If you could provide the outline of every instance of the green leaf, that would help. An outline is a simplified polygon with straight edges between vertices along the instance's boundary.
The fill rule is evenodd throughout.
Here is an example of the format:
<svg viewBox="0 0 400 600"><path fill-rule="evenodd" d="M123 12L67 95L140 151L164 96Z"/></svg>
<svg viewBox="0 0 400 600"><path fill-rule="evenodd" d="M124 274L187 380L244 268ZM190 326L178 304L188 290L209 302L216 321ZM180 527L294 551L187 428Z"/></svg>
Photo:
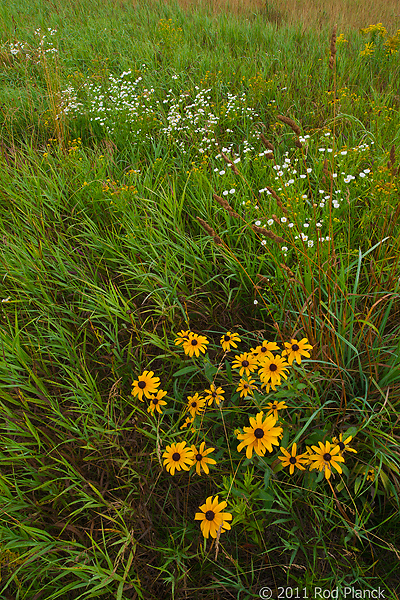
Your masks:
<svg viewBox="0 0 400 600"><path fill-rule="evenodd" d="M177 371L173 376L176 377L197 371L199 370L197 366L195 365L191 365L186 367L185 367Z"/></svg>

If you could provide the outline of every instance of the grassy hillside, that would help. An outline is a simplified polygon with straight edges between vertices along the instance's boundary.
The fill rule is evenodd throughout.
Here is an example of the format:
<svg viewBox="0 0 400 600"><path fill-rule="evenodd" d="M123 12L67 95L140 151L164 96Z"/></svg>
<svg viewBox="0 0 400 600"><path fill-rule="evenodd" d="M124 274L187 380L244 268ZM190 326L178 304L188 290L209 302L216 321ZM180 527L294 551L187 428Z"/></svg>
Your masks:
<svg viewBox="0 0 400 600"><path fill-rule="evenodd" d="M398 598L400 557L398 415L400 404L399 293L400 289L399 116L400 13L396 2L233 1L224 3L117 2L19 0L1 8L0 59L1 92L0 185L1 276L0 289L0 596L9 599L203 599L303 597L375 597Z"/></svg>

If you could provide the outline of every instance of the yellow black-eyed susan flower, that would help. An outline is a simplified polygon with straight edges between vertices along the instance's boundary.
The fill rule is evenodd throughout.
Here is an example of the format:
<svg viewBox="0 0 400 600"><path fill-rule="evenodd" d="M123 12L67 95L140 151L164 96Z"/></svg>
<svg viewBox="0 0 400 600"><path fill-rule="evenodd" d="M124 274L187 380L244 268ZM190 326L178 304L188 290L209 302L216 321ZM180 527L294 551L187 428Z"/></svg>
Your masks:
<svg viewBox="0 0 400 600"><path fill-rule="evenodd" d="M196 392L193 396L188 396L187 410L189 411L191 416L193 417L196 415L201 414L204 410L206 400L202 397Z"/></svg>
<svg viewBox="0 0 400 600"><path fill-rule="evenodd" d="M258 362L256 358L250 353L244 353L237 355L232 363L232 368L239 370L239 374L241 377L244 373L247 377L257 368Z"/></svg>
<svg viewBox="0 0 400 600"><path fill-rule="evenodd" d="M288 371L288 364L285 359L278 355L271 358L267 356L262 362L262 367L258 371L259 376L263 386L269 383L273 386L281 384L281 377L287 378L286 372Z"/></svg>
<svg viewBox="0 0 400 600"><path fill-rule="evenodd" d="M251 350L256 359L260 361L263 361L265 357L269 357L273 356L271 351L279 351L279 347L276 342L271 342L264 340L261 345L258 346L254 349Z"/></svg>
<svg viewBox="0 0 400 600"><path fill-rule="evenodd" d="M273 450L272 446L275 445L279 446L279 437L282 433L282 427L275 427L277 420L272 416L267 416L263 421L264 413L260 412L254 417L250 417L250 427L243 427L244 433L242 434L238 434L237 437L241 442L238 446L237 450L240 452L243 448L247 446L246 451L246 457L250 459L254 450L258 456L264 456L266 451L271 452Z"/></svg>
<svg viewBox="0 0 400 600"><path fill-rule="evenodd" d="M219 502L217 495L214 499L211 496L206 499L206 503L199 507L200 512L195 514L195 520L200 520L201 522L200 526L204 537L208 539L209 535L213 538L217 538L217 535L231 529L231 525L227 522L233 519L230 513L221 512L227 507L227 502L223 501Z"/></svg>
<svg viewBox="0 0 400 600"><path fill-rule="evenodd" d="M237 348L237 346L236 342L240 342L242 340L241 339L238 334L228 331L225 335L222 336L220 342L224 351L230 351L231 347L236 348Z"/></svg>
<svg viewBox="0 0 400 600"><path fill-rule="evenodd" d="M309 344L307 338L303 338L302 340L298 341L292 338L290 342L284 342L285 348L282 353L282 356L287 356L288 364L292 365L294 358L298 364L301 364L301 357L304 356L307 358L310 358L310 354L307 350L314 348Z"/></svg>
<svg viewBox="0 0 400 600"><path fill-rule="evenodd" d="M278 419L278 411L284 409L288 408L287 407L286 403L283 401L280 402L276 400L268 403L267 406L268 409L267 416L272 415L274 416L274 418Z"/></svg>
<svg viewBox="0 0 400 600"><path fill-rule="evenodd" d="M171 475L175 475L175 470L189 470L194 462L194 457L193 452L190 447L186 447L186 441L181 441L183 442L174 443L166 447L166 449L162 456L164 459L163 463L166 467L167 471L169 471Z"/></svg>
<svg viewBox="0 0 400 600"><path fill-rule="evenodd" d="M367 475L366 480L369 481L374 482L375 480L376 473L374 468L369 468L371 469L365 470L364 474L365 472Z"/></svg>
<svg viewBox="0 0 400 600"><path fill-rule="evenodd" d="M254 384L256 380L249 378L247 381L243 379L240 379L239 384L236 390L236 391L240 392L240 397L247 397L248 394L253 394L253 390L257 388Z"/></svg>
<svg viewBox="0 0 400 600"><path fill-rule="evenodd" d="M207 395L205 396L205 400L208 401L208 405L211 405L214 400L217 406L224 400L224 396L222 395L226 392L220 387L217 388L213 383L211 384L210 385L210 389L206 389L205 392Z"/></svg>
<svg viewBox="0 0 400 600"><path fill-rule="evenodd" d="M182 330L177 334L177 338L173 341L175 345L179 345L183 343L184 341L189 339L190 330Z"/></svg>
<svg viewBox="0 0 400 600"><path fill-rule="evenodd" d="M167 395L167 392L162 390L158 390L156 395L152 395L150 398L150 403L147 412L152 412L153 414L157 410L161 415L162 411L161 407L166 405L167 403L161 399L166 395Z"/></svg>
<svg viewBox="0 0 400 600"><path fill-rule="evenodd" d="M327 441L324 445L321 441L317 443L320 445L311 447L314 452L314 454L309 455L310 466L310 470L317 468L320 471L324 471L325 478L329 479L334 468L338 473L342 474L342 468L339 462L344 462L344 458L340 454L340 447L337 445L331 447L331 443Z"/></svg>
<svg viewBox="0 0 400 600"><path fill-rule="evenodd" d="M205 449L205 442L202 442L198 451L194 445L191 446L194 456L197 474L201 476L201 469L203 469L206 474L209 474L209 469L208 464L216 464L215 460L206 456L215 450L215 448L211 448Z"/></svg>
<svg viewBox="0 0 400 600"><path fill-rule="evenodd" d="M180 426L180 429L183 429L187 427L193 423L194 419L194 417L187 417L183 425ZM193 432L196 430L193 428L190 430Z"/></svg>
<svg viewBox="0 0 400 600"><path fill-rule="evenodd" d="M138 396L141 401L143 401L143 393L146 398L150 399L151 395L157 392L157 389L160 384L160 380L158 377L154 377L154 372L145 370L143 374L138 377L138 380L135 380L132 385L133 387L131 394L134 396Z"/></svg>
<svg viewBox="0 0 400 600"><path fill-rule="evenodd" d="M285 448L281 447L280 449L284 456L278 456L279 460L281 460L284 467L289 466L289 471L291 475L294 473L295 466L296 467L301 470L305 470L305 467L302 465L308 463L308 457L307 453L303 454L297 454L297 445L295 442L292 447L291 455Z"/></svg>
<svg viewBox="0 0 400 600"><path fill-rule="evenodd" d="M194 355L197 357L200 355L200 352L205 353L206 349L206 346L209 342L205 336L200 335L190 332L188 338L183 340L183 348L185 353L191 357Z"/></svg>
<svg viewBox="0 0 400 600"><path fill-rule="evenodd" d="M346 434L340 433L339 438L335 437L332 440L332 444L336 444L339 446L340 450L340 455L342 456L345 451L354 452L352 453L357 453L357 451L348 445L351 441L353 437L354 436L349 436L344 439L343 438Z"/></svg>

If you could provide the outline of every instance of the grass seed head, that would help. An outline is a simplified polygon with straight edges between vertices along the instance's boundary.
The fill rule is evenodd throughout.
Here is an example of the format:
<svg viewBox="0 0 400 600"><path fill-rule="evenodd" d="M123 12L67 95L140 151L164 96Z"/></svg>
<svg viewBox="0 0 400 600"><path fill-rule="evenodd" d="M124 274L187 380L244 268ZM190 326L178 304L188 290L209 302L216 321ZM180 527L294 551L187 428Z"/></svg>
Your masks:
<svg viewBox="0 0 400 600"><path fill-rule="evenodd" d="M290 126L293 131L299 136L301 135L301 131L299 126L291 119L288 117L281 115L277 115L277 119L286 124Z"/></svg>

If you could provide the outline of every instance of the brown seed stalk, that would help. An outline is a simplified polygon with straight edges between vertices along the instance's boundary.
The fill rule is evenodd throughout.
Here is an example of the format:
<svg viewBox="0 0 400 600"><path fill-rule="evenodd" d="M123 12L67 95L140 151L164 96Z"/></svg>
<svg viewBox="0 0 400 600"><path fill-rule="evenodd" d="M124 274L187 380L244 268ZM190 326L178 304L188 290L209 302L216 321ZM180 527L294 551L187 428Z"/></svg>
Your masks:
<svg viewBox="0 0 400 600"><path fill-rule="evenodd" d="M204 220L199 217L196 217L196 218L209 235L213 237L214 241L217 245L223 245L222 239L218 236L211 226L208 225Z"/></svg>
<svg viewBox="0 0 400 600"><path fill-rule="evenodd" d="M214 200L222 206L227 211L229 215L234 217L236 218L240 218L240 215L234 211L234 210L225 199L221 197L214 193L213 196Z"/></svg>
<svg viewBox="0 0 400 600"><path fill-rule="evenodd" d="M269 278L266 277L260 274L256 274L256 275L260 280L263 283L269 283Z"/></svg>
<svg viewBox="0 0 400 600"><path fill-rule="evenodd" d="M274 151L274 147L272 143L268 141L262 133L260 134L260 138L264 146L269 150L273 152Z"/></svg>
<svg viewBox="0 0 400 600"><path fill-rule="evenodd" d="M259 227L253 224L252 228L254 232L260 235L263 235L269 238L278 243L285 243L285 240L279 236L278 236L272 232L272 231L262 227Z"/></svg>
<svg viewBox="0 0 400 600"><path fill-rule="evenodd" d="M277 118L279 120L282 122L283 122L290 126L293 131L299 136L301 135L301 131L299 127L293 120L288 117L282 115L278 115Z"/></svg>
<svg viewBox="0 0 400 600"><path fill-rule="evenodd" d="M225 161L226 163L230 164L235 175L239 175L239 173L235 165L232 160L221 151L221 155Z"/></svg>
<svg viewBox="0 0 400 600"><path fill-rule="evenodd" d="M333 70L335 57L337 51L336 46L337 35L336 37L337 29L337 25L335 25L333 29L332 36L331 35L330 49L329 68Z"/></svg>
<svg viewBox="0 0 400 600"><path fill-rule="evenodd" d="M276 200L278 205L282 211L286 214L288 213L287 209L284 207L282 202L280 198L274 190L268 186L266 186L266 188L270 193L275 200Z"/></svg>
<svg viewBox="0 0 400 600"><path fill-rule="evenodd" d="M290 277L295 277L294 273L290 270L290 268L285 265L286 264L280 263L280 267L288 273Z"/></svg>

